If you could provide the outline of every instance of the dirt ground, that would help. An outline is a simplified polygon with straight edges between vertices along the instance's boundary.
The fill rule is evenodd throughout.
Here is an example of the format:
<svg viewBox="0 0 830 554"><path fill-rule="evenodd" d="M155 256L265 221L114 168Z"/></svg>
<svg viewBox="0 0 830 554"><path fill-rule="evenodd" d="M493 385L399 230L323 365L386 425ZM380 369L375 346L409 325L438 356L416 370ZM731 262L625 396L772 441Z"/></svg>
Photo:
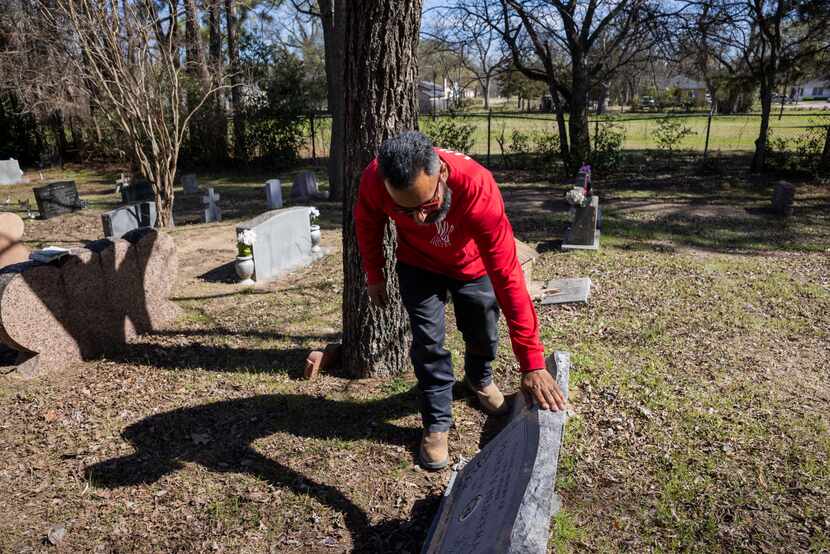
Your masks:
<svg viewBox="0 0 830 554"><path fill-rule="evenodd" d="M498 174L515 234L542 253L533 272L538 279L589 275L595 284L588 306L537 306L546 350L570 350L574 361L572 407L557 484L565 506L552 522L551 552L830 552L830 269L830 185L815 181L800 183L794 217L784 221L765 214L772 188L742 175L703 177L685 170L652 178L625 174L595 183L604 208L601 251L563 253L557 248L569 216L562 198L570 183L512 171ZM171 231L180 255L174 299L185 313L172 327L137 339L119 356L80 363L63 373L27 382L0 377L0 552L418 552L450 472L424 472L414 463L421 428L413 372L392 379L354 380L328 373L311 382L300 379L306 353L339 339L342 284L340 204L319 202L326 258L279 281L250 289L233 283L234 226L263 207L262 176L205 178L216 185L227 220L217 224L181 224ZM76 169L46 176L76 178L89 209L48 221L26 221L28 246L80 244L100 237L100 213L118 203L111 184L117 171ZM485 417L459 387L450 439L452 460L473 456L503 422ZM513 392L518 382L508 341L504 337L496 364L496 382ZM450 309L448 347L456 360L463 360L463 344ZM30 187L9 188L10 207L29 194ZM199 203L180 203L182 221L196 216ZM46 537L58 525L66 535L53 547Z"/></svg>

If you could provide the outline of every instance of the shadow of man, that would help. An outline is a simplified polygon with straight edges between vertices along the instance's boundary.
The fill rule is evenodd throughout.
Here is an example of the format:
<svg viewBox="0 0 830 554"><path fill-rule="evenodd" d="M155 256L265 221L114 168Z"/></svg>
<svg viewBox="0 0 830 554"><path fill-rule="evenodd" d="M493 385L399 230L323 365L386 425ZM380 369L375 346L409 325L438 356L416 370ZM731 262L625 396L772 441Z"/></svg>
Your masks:
<svg viewBox="0 0 830 554"><path fill-rule="evenodd" d="M366 513L335 486L312 479L261 454L251 444L259 439L282 431L300 437L353 441L368 440L407 447L414 459L420 429L398 427L388 421L417 412L417 398L415 388L407 392L369 402L337 401L303 395L276 394L224 401L153 415L126 428L121 435L136 448L132 455L104 461L86 468L85 475L95 486L111 488L149 484L182 468L185 462L197 463L212 471L250 474L278 487L309 495L343 514L355 552L418 552L440 499L436 495L416 503L409 520L387 520L373 526Z"/></svg>

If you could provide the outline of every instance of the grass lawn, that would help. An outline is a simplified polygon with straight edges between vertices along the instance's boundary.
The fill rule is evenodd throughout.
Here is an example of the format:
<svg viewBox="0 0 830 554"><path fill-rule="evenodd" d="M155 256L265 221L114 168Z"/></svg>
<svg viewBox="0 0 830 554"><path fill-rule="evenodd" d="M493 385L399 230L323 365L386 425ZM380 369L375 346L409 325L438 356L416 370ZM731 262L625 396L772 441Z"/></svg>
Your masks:
<svg viewBox="0 0 830 554"><path fill-rule="evenodd" d="M569 217L562 198L570 183L516 171L497 174L516 235L539 249L535 278L588 276L595 282L589 306L537 306L545 349L572 352L572 407L558 479L564 510L552 520L551 552L828 552L830 544L830 183L800 182L793 217L781 220L766 214L773 184L738 171L707 178L688 166L645 177L634 171L594 177L604 211L601 251L564 253L557 249ZM43 540L51 525L63 524L68 532L59 549L66 552L418 552L450 472L425 473L414 464L420 430L412 371L393 379L356 381L329 374L310 382L300 379L306 353L339 339L342 284L340 205L321 201L323 242L333 253L322 261L279 282L249 290L229 282L228 265L234 254L234 224L263 210L265 177L291 178L288 173L199 176L218 190L227 220L215 225L180 225L172 231L181 259L174 297L185 313L173 327L136 340L122 355L79 364L63 374L28 382L0 376L0 514L0 552L46 551ZM54 220L26 222L29 245L80 243L100 236L99 213L118 202L112 190L115 172L87 169L46 176L76 178L90 209ZM487 439L488 420L470 400L458 395L450 437L451 457L471 458ZM515 390L517 379L508 340L502 339L495 380L505 389ZM448 347L460 365L464 347L450 311ZM24 186L8 189L12 202L31 194ZM744 158L726 166L746 167Z"/></svg>

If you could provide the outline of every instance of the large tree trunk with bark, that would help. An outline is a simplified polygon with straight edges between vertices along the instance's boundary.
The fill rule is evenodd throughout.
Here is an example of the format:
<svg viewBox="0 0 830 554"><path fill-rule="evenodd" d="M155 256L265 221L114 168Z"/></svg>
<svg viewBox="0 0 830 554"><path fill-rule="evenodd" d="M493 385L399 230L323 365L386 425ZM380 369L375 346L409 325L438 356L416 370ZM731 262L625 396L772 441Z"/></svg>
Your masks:
<svg viewBox="0 0 830 554"><path fill-rule="evenodd" d="M774 77L770 78L764 76L761 81L761 99L762 111L759 135L755 142L755 150L751 165L751 171L763 171L765 168L766 156L770 117L772 109L772 88Z"/></svg>
<svg viewBox="0 0 830 554"><path fill-rule="evenodd" d="M588 162L590 155L590 142L588 128L588 96L590 81L583 60L574 53L571 96L569 103L569 121L570 151L569 168L575 171L583 163Z"/></svg>
<svg viewBox="0 0 830 554"><path fill-rule="evenodd" d="M247 161L247 151L245 125L242 111L240 67L238 45L238 18L235 11L234 0L225 0L226 29L229 65L230 65L231 98L233 113L234 139L234 154L236 159L240 161Z"/></svg>
<svg viewBox="0 0 830 554"><path fill-rule="evenodd" d="M549 82L549 89L555 113L560 142L560 153L562 160L566 167L570 167L570 149L568 135L567 124L565 118L565 113L563 104L560 98L559 92L553 84Z"/></svg>
<svg viewBox="0 0 830 554"><path fill-rule="evenodd" d="M386 264L387 290L390 300L385 308L379 309L371 305L368 298L366 282L355 234L353 211L357 198L360 174L376 154L381 143L389 137L417 126L418 106L416 92L417 61L416 56L422 5L422 0L403 0L396 2L368 0L350 5L346 19L344 72L345 96L345 180L343 208L343 257L345 283L343 297L343 368L354 376L383 376L401 373L407 365L408 322L400 300L397 278L394 270L395 256L394 228L389 224L384 242Z"/></svg>
<svg viewBox="0 0 830 554"><path fill-rule="evenodd" d="M329 198L333 200L341 200L343 195L345 145L344 140L344 88L343 63L345 34L344 25L346 14L345 0L319 0L323 32L328 105L332 116L332 129L330 143L328 168L329 180Z"/></svg>
<svg viewBox="0 0 830 554"><path fill-rule="evenodd" d="M212 86L218 85L223 78L224 74L221 46L222 42L221 25L221 9L220 0L207 0L209 37L208 56L209 71L213 76ZM215 156L216 161L226 160L229 154L228 147L228 134L226 114L224 99L224 91L216 92L212 101L212 109L206 110L205 115L210 127L210 135L213 139Z"/></svg>

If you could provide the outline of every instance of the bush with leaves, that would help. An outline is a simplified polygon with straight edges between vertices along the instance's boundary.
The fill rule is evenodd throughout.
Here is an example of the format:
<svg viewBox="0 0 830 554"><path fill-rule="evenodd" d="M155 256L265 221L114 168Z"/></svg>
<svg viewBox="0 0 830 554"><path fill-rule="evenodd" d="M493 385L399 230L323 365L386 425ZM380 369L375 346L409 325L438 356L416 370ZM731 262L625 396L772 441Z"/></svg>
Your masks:
<svg viewBox="0 0 830 554"><path fill-rule="evenodd" d="M422 124L421 132L430 138L435 146L466 153L472 150L474 144L473 135L475 131L475 125L463 123L457 118L451 116L449 117L441 117L434 120L428 120Z"/></svg>
<svg viewBox="0 0 830 554"><path fill-rule="evenodd" d="M696 134L696 133L678 118L674 117L663 117L658 120L656 129L654 133L658 148L666 152L670 155L685 137Z"/></svg>
<svg viewBox="0 0 830 554"><path fill-rule="evenodd" d="M768 132L767 145L767 165L772 168L787 171L807 171L813 174L817 174L821 163L821 158L827 132L830 132L826 126L829 122L825 120L819 121L810 118L809 125L804 132L795 137L788 138L776 136L771 128Z"/></svg>
<svg viewBox="0 0 830 554"><path fill-rule="evenodd" d="M624 128L613 119L609 118L598 126L597 132L593 138L592 148L589 162L593 168L606 171L616 168L622 162L622 151L625 138L625 133Z"/></svg>
<svg viewBox="0 0 830 554"><path fill-rule="evenodd" d="M532 132L532 139L534 143L534 151L539 167L548 168L558 160L560 159L560 138L558 134L559 133L541 130Z"/></svg>

